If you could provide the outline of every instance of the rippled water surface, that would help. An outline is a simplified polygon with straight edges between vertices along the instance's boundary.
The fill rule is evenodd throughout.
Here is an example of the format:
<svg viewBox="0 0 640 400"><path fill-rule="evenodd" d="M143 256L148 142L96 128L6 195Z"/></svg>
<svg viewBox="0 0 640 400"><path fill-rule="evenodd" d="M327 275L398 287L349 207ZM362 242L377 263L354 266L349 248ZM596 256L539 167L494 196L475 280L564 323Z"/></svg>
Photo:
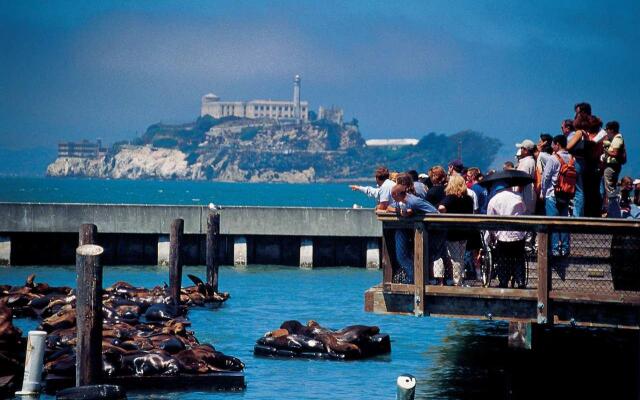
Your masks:
<svg viewBox="0 0 640 400"><path fill-rule="evenodd" d="M381 272L350 268L326 268L309 271L290 267L250 266L244 271L222 266L220 274L220 290L231 292L231 299L219 310L194 309L188 313L199 341L213 343L217 349L242 359L246 365L246 390L240 393L200 392L129 392L130 398L160 398L201 399L205 398L290 399L395 399L395 380L400 373L412 373L418 380L417 399L537 398L554 393L549 398L635 398L637 381L638 339L636 335L587 330L561 329L545 337L542 351L526 352L507 349L507 324L437 318L373 315L363 311L364 290L381 281ZM392 337L392 354L367 360L346 362L257 358L252 355L255 340L287 319L308 320L313 319L325 326L336 328L354 324L377 325ZM36 272L38 282L74 286L75 274L73 267L15 267L0 269L0 283L22 284L29 273ZM125 280L137 286L151 286L168 281L168 269L155 267L105 267L104 284L109 285L118 280ZM189 272L204 277L204 267L185 267L184 277ZM35 325L30 321L20 320L16 323L25 330Z"/></svg>
<svg viewBox="0 0 640 400"><path fill-rule="evenodd" d="M253 206L342 207L351 208L355 203L364 207L373 207L375 202L361 193L351 191L347 183L339 184L331 183L315 184L257 183L239 183L191 181L129 180L113 180L78 178L24 178L0 177L0 202L47 202L62 203L155 204L202 205L211 203L222 205Z"/></svg>

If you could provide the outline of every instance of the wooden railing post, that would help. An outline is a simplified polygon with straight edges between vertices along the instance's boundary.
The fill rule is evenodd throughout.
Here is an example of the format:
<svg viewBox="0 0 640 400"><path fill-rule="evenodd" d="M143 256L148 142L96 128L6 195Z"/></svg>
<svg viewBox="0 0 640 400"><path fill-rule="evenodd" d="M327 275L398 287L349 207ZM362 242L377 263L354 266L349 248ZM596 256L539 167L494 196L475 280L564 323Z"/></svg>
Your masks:
<svg viewBox="0 0 640 400"><path fill-rule="evenodd" d="M77 292L76 309L77 340L76 345L76 386L98 384L102 374L102 266L100 262L100 257L103 252L103 248L96 245L87 244L78 247L76 251L76 267L77 279L76 288Z"/></svg>
<svg viewBox="0 0 640 400"><path fill-rule="evenodd" d="M383 221L382 240L382 247L381 262L383 270L383 290L388 291L390 290L391 285L393 277L393 263L392 265L389 249L389 236L393 236L394 232L393 230L385 229L384 228L385 223Z"/></svg>
<svg viewBox="0 0 640 400"><path fill-rule="evenodd" d="M549 269L548 259L549 249L549 231L545 229L537 233L538 243L537 268L538 283L537 286L537 296L538 300L537 305L537 322L540 324L552 324L553 322L552 314L550 310L549 293L551 289L551 273Z"/></svg>
<svg viewBox="0 0 640 400"><path fill-rule="evenodd" d="M176 305L180 304L180 297L182 277L182 270L183 262L182 258L181 245L184 228L184 219L174 219L171 224L170 241L169 269L170 293L172 303Z"/></svg>
<svg viewBox="0 0 640 400"><path fill-rule="evenodd" d="M424 313L425 283L428 278L428 273L427 269L428 261L428 237L424 222L417 222L414 226L414 260L413 264L414 272L414 315L423 317Z"/></svg>
<svg viewBox="0 0 640 400"><path fill-rule="evenodd" d="M219 261L217 255L218 244L220 229L220 214L216 213L214 214L209 214L207 222L206 247L206 257L207 281L212 287L214 292L218 292L218 277Z"/></svg>
<svg viewBox="0 0 640 400"><path fill-rule="evenodd" d="M79 232L79 246L87 244L96 244L97 230L97 226L94 224L81 224Z"/></svg>

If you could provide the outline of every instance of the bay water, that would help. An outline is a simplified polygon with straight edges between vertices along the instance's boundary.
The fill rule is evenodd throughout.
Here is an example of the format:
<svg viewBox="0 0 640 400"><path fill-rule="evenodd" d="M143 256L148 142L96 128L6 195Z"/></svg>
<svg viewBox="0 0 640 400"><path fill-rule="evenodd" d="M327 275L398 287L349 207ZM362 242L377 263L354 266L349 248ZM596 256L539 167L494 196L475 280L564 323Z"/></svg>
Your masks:
<svg viewBox="0 0 640 400"><path fill-rule="evenodd" d="M231 292L231 298L219 310L191 309L188 314L197 337L203 342L212 343L218 350L242 359L246 365L246 390L242 392L129 392L129 398L188 399L239 398L258 399L395 399L395 381L398 375L409 372L418 380L416 399L449 399L608 398L636 398L638 393L638 333L598 329L560 328L545 333L534 351L520 351L507 348L507 324L498 322L369 314L364 312L364 291L382 280L381 271L339 267L318 268L313 270L267 265L250 265L242 270L223 265L220 271L220 290ZM206 204L284 206L349 207L354 203L370 205L362 194L350 191L346 184L291 185L285 184L241 184L177 181L114 181L81 179L1 178L0 183L0 201L122 203L153 204ZM392 354L366 360L343 362L320 360L275 359L255 357L252 352L256 339L291 318L305 322L312 319L324 326L338 329L353 324L377 325L392 338ZM75 266L20 266L0 269L0 284L22 285L30 273L36 273L36 281L57 285L75 286ZM110 266L104 268L104 286L123 279L137 286L154 286L168 281L168 269L155 266ZM205 275L205 266L189 266L184 269L185 285L189 285L186 274ZM37 324L33 320L19 319L15 323L26 332Z"/></svg>

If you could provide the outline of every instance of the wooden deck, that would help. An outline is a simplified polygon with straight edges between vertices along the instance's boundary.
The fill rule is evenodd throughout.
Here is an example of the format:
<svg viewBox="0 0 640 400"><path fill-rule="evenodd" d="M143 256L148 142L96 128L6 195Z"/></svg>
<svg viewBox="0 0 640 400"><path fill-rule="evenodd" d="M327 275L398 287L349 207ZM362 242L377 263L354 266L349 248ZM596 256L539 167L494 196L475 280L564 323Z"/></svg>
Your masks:
<svg viewBox="0 0 640 400"><path fill-rule="evenodd" d="M379 219L383 222L383 244L382 248L383 282L365 291L365 311L379 313L498 320L544 324L559 324L640 329L640 274L635 272L640 269L640 223L636 221L584 218L552 218L533 216L515 218L477 215L453 215L449 214L407 219L389 215L380 215ZM429 234L454 229L531 231L537 234L538 251L527 257L527 287L522 289L483 287L480 281L466 279L465 287L437 286L429 279L431 267L427 264ZM415 285L394 283L393 229L414 229L414 269ZM551 257L549 240L552 233L558 231L568 232L571 237L571 253L565 257ZM626 282L619 277L621 266L634 282ZM498 285L494 280L491 286Z"/></svg>

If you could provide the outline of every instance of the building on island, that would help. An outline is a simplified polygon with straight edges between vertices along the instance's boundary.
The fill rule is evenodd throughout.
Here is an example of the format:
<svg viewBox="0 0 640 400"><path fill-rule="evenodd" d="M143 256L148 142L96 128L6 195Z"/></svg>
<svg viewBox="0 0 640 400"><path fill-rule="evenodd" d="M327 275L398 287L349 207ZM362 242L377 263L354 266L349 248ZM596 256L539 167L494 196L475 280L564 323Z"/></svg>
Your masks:
<svg viewBox="0 0 640 400"><path fill-rule="evenodd" d="M212 93L210 93L202 97L201 110L201 116L209 115L215 118L220 118L230 116L253 119L265 118L272 119L292 119L308 121L309 106L307 101L300 101L300 76L296 75L294 79L293 101L279 100L251 100L246 102L238 101L221 101L219 97Z"/></svg>
<svg viewBox="0 0 640 400"><path fill-rule="evenodd" d="M344 119L344 113L343 109L333 106L326 108L320 105L318 113L318 120L326 120L341 125Z"/></svg>
<svg viewBox="0 0 640 400"><path fill-rule="evenodd" d="M107 149L102 147L101 139L98 139L96 143L89 142L87 139L80 142L60 142L58 145L58 157L67 157L90 158L98 158L106 155Z"/></svg>
<svg viewBox="0 0 640 400"><path fill-rule="evenodd" d="M372 139L366 140L366 146L385 146L389 147L408 146L414 146L418 144L418 139L406 138L400 139Z"/></svg>

